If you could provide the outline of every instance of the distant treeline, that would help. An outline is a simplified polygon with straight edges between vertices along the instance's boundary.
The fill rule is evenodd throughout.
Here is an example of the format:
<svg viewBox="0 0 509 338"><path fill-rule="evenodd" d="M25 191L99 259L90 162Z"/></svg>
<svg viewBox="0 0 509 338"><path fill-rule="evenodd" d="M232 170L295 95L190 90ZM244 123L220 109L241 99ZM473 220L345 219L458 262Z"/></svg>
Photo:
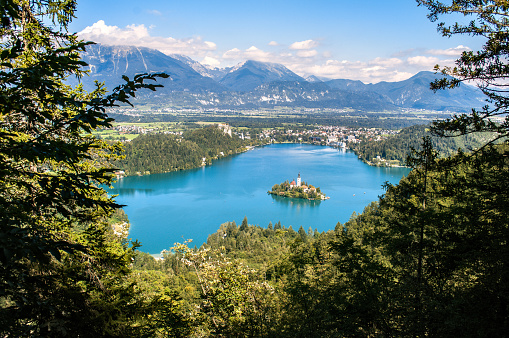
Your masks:
<svg viewBox="0 0 509 338"><path fill-rule="evenodd" d="M404 128L397 134L381 141L368 140L363 140L363 142L351 145L352 150L364 161L371 161L378 156L388 161L397 161L401 164L405 164L407 156L411 154L411 149L420 150L423 136L430 136L429 125L416 125ZM432 143L435 150L439 152L440 156L446 157L455 154L460 149L467 151L477 148L486 142L489 138L489 134L476 134L474 135L467 135L459 137L452 137L448 138L440 137L432 137Z"/></svg>
<svg viewBox="0 0 509 338"><path fill-rule="evenodd" d="M289 124L314 125L324 125L343 126L351 128L367 128L398 129L410 126L415 125L416 121L414 117L409 115L401 114L394 118L389 118L384 114L369 114L369 119L362 111L357 113L320 113L285 116L252 118L240 115L236 116L221 115L215 116L200 115L192 116L177 116L169 114L145 114L138 116L131 116L120 114L110 113L109 116L113 118L118 122L142 123L165 122L201 122L227 123L234 127L261 128L272 128L281 127ZM430 121L435 117L430 116Z"/></svg>
<svg viewBox="0 0 509 338"><path fill-rule="evenodd" d="M204 163L203 159L205 158L205 163L210 164L212 159L238 153L244 151L249 143L245 142L235 135L230 136L214 126L197 129L184 133L183 137L177 135L167 134L149 134L141 135L125 145L125 158L117 163L117 167L123 169L127 175L160 173L199 167Z"/></svg>

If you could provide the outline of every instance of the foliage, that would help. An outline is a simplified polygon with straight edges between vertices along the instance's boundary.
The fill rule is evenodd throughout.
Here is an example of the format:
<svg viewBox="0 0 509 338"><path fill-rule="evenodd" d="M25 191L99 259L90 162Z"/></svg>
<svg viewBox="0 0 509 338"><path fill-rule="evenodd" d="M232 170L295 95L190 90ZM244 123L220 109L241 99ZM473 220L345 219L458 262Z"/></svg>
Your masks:
<svg viewBox="0 0 509 338"><path fill-rule="evenodd" d="M173 266L172 273L180 276L184 282L174 286L182 297L193 285L201 291L202 299L196 295L184 301L199 307L192 317L202 319L195 322L194 336L204 332L211 335L245 336L255 332L257 336L297 337L320 336L350 337L355 336L503 336L508 328L507 312L509 304L507 257L509 253L505 244L509 238L508 210L509 164L502 145L495 152L484 150L474 155L459 154L452 158L438 159L427 138L423 151L415 153L411 164L415 169L397 185L387 185L385 195L365 208L362 214L354 214L346 224L337 226L335 232L305 231L302 227L296 232L277 223L266 228L244 224L239 227L234 223L224 223L208 240L201 250L192 250L185 246L181 247L180 254L165 256L165 266ZM271 323L264 326L260 321L260 313L264 313L264 320ZM184 257L187 267L178 264ZM259 298L253 304L254 294ZM198 280L188 277L194 274Z"/></svg>
<svg viewBox="0 0 509 338"><path fill-rule="evenodd" d="M233 127L240 127L252 129L278 128L290 125L310 126L321 125L344 126L352 128L376 128L396 130L416 124L415 119L415 113L406 114L402 112L392 113L369 113L369 118L366 118L366 112L362 111L346 112L316 112L312 114L304 113L296 113L293 115L282 113L276 117L254 117L244 116L249 114L249 111L238 117L239 113L226 113L220 114L217 112L213 115L204 113L193 116L188 115L182 116L176 116L172 114L156 114L146 113L140 116L132 116L115 113L110 113L109 116L120 122L160 122L179 121L188 123L197 122L227 123ZM429 118L425 118L423 122L432 120L435 116L431 114Z"/></svg>
<svg viewBox="0 0 509 338"><path fill-rule="evenodd" d="M273 289L268 283L257 279L256 272L237 260L232 260L225 255L223 250L217 250L203 249L195 251L191 250L185 245L180 244L173 248L185 263L192 268L198 277L203 299L200 305L200 311L206 315L205 319L208 323L211 334L223 336L234 336L238 337L249 336L261 336L271 330L271 317L276 315L270 305L272 299Z"/></svg>
<svg viewBox="0 0 509 338"><path fill-rule="evenodd" d="M236 136L229 136L216 127L211 126L204 128L196 129L185 133L183 138L174 135L164 134L151 134L141 135L130 142L126 144L124 153L125 158L116 163L119 167L125 170L128 175L134 175L137 173L158 173L195 168L201 166L205 157L205 163L211 164L212 159L224 156L232 155L245 150L245 144L241 139Z"/></svg>
<svg viewBox="0 0 509 338"><path fill-rule="evenodd" d="M506 2L496 0L476 1L454 0L450 5L434 0L417 0L418 4L427 7L430 11L428 18L432 21L437 21L441 15L460 14L467 18L474 17L466 24L456 23L450 26L443 22L438 24L438 31L444 36L448 37L458 34L464 34L482 37L486 39L481 51L464 51L454 67L445 67L441 69L441 73L453 76L452 79L445 78L437 80L430 86L435 90L458 87L461 82L474 81L487 97L487 105L479 110L473 109L471 114L465 114L457 115L450 119L434 123L434 132L440 136L462 135L486 131L495 133L496 137L490 143L500 139L505 139L506 143L509 132L509 117L508 113L509 101L507 94L507 80L509 73L508 57L509 51L509 43L508 6ZM438 64L435 69L440 70Z"/></svg>
<svg viewBox="0 0 509 338"><path fill-rule="evenodd" d="M508 234L507 211L501 205L507 201L507 188L493 187L502 176L507 181L508 161L499 155L487 164L451 166L451 160L435 161L427 172L414 171L397 186L389 185L385 196L380 200L380 204L364 211L361 215L348 222L333 247L338 253L337 267L345 274L348 290L343 290L337 297L346 301L348 312L340 313L350 334L381 334L399 336L450 336L458 334L462 336L477 336L481 331L484 336L501 336L507 328L507 291L504 285L507 272L504 261L507 254L504 243ZM371 293L371 298L358 302L347 294L366 297ZM368 314L362 311L367 306L375 311ZM463 154L452 160L461 163ZM483 320L475 319L482 312ZM481 156L474 161L484 161ZM450 170L441 170L446 165Z"/></svg>
<svg viewBox="0 0 509 338"><path fill-rule="evenodd" d="M424 138L422 150L416 151L407 163L415 169L397 185L386 184L386 194L342 225L338 223L334 232L307 231L301 226L297 232L278 223L264 227L249 225L246 217L239 228L235 223L223 223L201 249L191 249L185 244L177 244L158 261L148 254L134 252L138 245L114 234L110 224L127 220L98 185L110 183L113 177L108 161L114 159L119 146L105 143L89 135L96 128L111 126L104 109L129 100L136 89L157 87L144 82L159 75L139 75L108 95L100 84L92 94L65 85L65 77L83 75L79 53L87 45L64 32L76 9L75 1L12 1L1 2L0 139L0 335L7 337L111 336L184 337L223 336L321 337L386 336L394 337L505 336L509 329L509 208L509 145L485 145L472 154L459 153L450 158L438 158L431 138ZM482 51L464 53L456 68L443 70L459 78L435 82L435 88L454 86L463 80L477 79L491 102L485 109L434 124L433 131L439 135L468 134L477 131L493 132L504 142L507 135L507 116L497 123L490 118L506 114L505 86L507 37L507 4L502 1L453 1L451 5L419 0L431 10L430 17L457 12L478 17L468 26L438 27L445 35L466 33L486 36L488 40ZM229 138L213 127L188 132L182 140L164 136L143 141L155 148L170 144L185 163L232 153L244 144L237 139ZM140 147L148 162L151 147ZM161 161L159 171L172 169ZM288 181L273 189L287 189Z"/></svg>
<svg viewBox="0 0 509 338"><path fill-rule="evenodd" d="M105 108L115 106L117 102L127 103L137 89L146 88L154 90L158 85L146 84L145 80L154 80L162 74L139 75L105 95L105 89L100 85L91 93L84 92L81 87L71 88L64 83L68 76L82 77L84 64L78 56L87 44L77 40L76 36L67 33L66 29L76 10L76 1L64 1L6 0L0 4L1 37L0 62L0 231L0 331L2 336L62 336L66 335L123 336L133 334L136 302L133 290L127 281L128 267L136 245L132 246L114 236L106 221L118 205L97 186L111 182L113 170L106 163L118 149L118 145L108 145L89 135L91 131L100 127L109 127L112 120L105 115Z"/></svg>
<svg viewBox="0 0 509 338"><path fill-rule="evenodd" d="M278 262L288 251L288 244L296 238L297 234L293 229L287 228L278 221L274 227L270 226L266 228L249 225L242 228L236 225L235 222L228 222L221 225L216 233L209 235L204 247L212 249L218 249L223 248L229 257L235 259L239 259L252 268L261 269L270 281L276 272Z"/></svg>
<svg viewBox="0 0 509 338"><path fill-rule="evenodd" d="M420 140L427 135L431 136L430 130L430 126L424 125L417 125L402 129L397 135L389 137L381 141L369 140L364 140L351 146L353 151L364 161L368 161L373 163L377 163L377 156L389 162L382 162L383 163L396 163L403 166L408 155L410 155L411 149L421 149ZM484 144L494 138L493 133L484 133L477 135L465 135L460 137L450 138L445 138L434 136L431 138L433 147L442 157L446 157L454 155L460 149L466 151L480 148Z"/></svg>

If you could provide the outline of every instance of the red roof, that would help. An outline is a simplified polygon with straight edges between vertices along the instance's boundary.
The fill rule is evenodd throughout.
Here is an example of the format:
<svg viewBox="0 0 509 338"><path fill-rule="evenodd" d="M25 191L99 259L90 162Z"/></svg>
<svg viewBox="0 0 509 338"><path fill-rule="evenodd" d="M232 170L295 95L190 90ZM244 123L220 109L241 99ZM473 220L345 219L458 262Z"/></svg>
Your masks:
<svg viewBox="0 0 509 338"><path fill-rule="evenodd" d="M293 181L289 184L292 185L296 185L295 180L291 180Z"/></svg>

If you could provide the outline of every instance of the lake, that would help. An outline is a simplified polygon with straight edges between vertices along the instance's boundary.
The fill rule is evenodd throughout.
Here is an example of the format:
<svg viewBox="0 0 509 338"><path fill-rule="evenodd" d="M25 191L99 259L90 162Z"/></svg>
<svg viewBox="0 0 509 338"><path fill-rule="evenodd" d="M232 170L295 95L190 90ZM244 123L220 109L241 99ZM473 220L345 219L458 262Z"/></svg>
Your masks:
<svg viewBox="0 0 509 338"><path fill-rule="evenodd" d="M335 228L337 222L346 223L354 211L360 214L364 207L384 193L381 185L387 181L395 184L410 171L406 168L387 168L371 167L359 160L353 152L322 146L303 144L275 144L254 149L242 154L214 161L213 165L191 170L120 179L109 192L117 195L116 202L127 205L124 209L131 223L130 238L139 240L142 244L141 251L156 254L168 249L175 243L190 239L199 247L205 242L209 234L214 233L223 222L235 221L239 226L246 215L249 224L264 226L278 222L297 231L301 225L307 231L309 227L323 231ZM296 179L300 172L302 181L320 188L331 199L323 201L312 201L279 197L267 194L274 184Z"/></svg>

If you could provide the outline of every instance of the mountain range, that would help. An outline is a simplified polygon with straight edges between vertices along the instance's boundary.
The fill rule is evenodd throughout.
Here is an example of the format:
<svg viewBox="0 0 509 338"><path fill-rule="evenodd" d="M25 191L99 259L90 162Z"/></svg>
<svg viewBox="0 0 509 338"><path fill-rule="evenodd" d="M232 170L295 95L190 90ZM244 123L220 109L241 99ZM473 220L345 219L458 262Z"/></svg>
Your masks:
<svg viewBox="0 0 509 338"><path fill-rule="evenodd" d="M463 84L459 88L434 92L429 89L429 83L439 76L431 72L421 72L406 80L398 82L382 82L374 84L365 84L360 81L341 79L324 80L314 76L304 78L296 74L281 64L249 60L229 68L211 68L183 55L167 55L153 49L130 46L109 46L97 44L88 46L86 52L82 52L82 59L88 63L89 76L82 77L81 81L86 89L90 90L94 85L94 81L104 82L107 88L113 88L122 82L122 74L131 78L136 74L150 72L164 72L170 75L169 79L158 80L165 86L154 92L144 92L137 96L139 101L157 103L178 107L231 108L270 108L278 106L315 108L350 108L362 110L384 110L402 108L412 108L434 110L465 111L484 105L484 95L475 87ZM70 79L69 84L77 84L77 79Z"/></svg>

